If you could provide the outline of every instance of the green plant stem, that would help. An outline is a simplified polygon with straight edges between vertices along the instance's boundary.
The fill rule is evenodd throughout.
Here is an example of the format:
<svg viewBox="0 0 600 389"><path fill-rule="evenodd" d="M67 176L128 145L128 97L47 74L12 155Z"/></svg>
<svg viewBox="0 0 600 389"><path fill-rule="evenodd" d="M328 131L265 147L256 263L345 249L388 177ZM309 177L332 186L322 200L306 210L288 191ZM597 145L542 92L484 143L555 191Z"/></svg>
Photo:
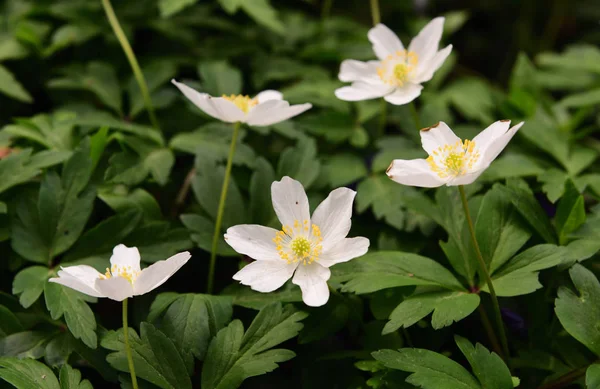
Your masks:
<svg viewBox="0 0 600 389"><path fill-rule="evenodd" d="M493 284L492 280L482 255L476 238L474 227L470 213L466 196L464 186L460 185L458 187L460 194L471 237L478 261L481 275L486 281L492 301L493 308L494 310L497 329L502 346L504 356L504 360L507 364L510 356L507 339L501 315L501 313L498 301Z"/></svg>
<svg viewBox="0 0 600 389"><path fill-rule="evenodd" d="M125 349L130 373L133 387L133 389L138 389L138 385L136 376L132 354L129 342L128 323L128 299L124 299L122 304L123 310L122 314L123 320L123 326Z"/></svg>
<svg viewBox="0 0 600 389"><path fill-rule="evenodd" d="M213 290L217 249L221 231L222 220L224 213L232 167L233 159L236 147L239 130L241 126L240 122L234 123L234 129L231 141L230 149L227 162L218 208L213 239L207 284L207 293L211 294Z"/></svg>
<svg viewBox="0 0 600 389"><path fill-rule="evenodd" d="M110 0L102 0L102 3L109 22L127 58L131 67L143 97L146 108L153 126L158 130L160 130L160 126L156 117L145 78L142 72L136 57L128 40L120 24L112 6Z"/></svg>
<svg viewBox="0 0 600 389"><path fill-rule="evenodd" d="M409 104L409 108L411 112L411 114L417 130L419 130L422 128L419 115L414 102L412 102Z"/></svg>
<svg viewBox="0 0 600 389"><path fill-rule="evenodd" d="M504 359L502 350L497 337L494 331L488 316L485 310L481 304L477 307L485 330L491 343L493 350L500 356Z"/></svg>
<svg viewBox="0 0 600 389"><path fill-rule="evenodd" d="M322 21L325 21L328 17L329 19L330 14L333 4L333 0L323 0L323 2L321 10L321 15Z"/></svg>
<svg viewBox="0 0 600 389"><path fill-rule="evenodd" d="M541 386L537 389L560 389L568 386L574 381L585 375L589 365L577 369L570 372L560 377L556 380Z"/></svg>
<svg viewBox="0 0 600 389"><path fill-rule="evenodd" d="M382 105L380 114L379 123L379 129L378 133L379 137L381 137L385 135L385 129L387 117L387 103L385 99L381 99L381 105Z"/></svg>
<svg viewBox="0 0 600 389"><path fill-rule="evenodd" d="M373 25L377 25L381 22L380 9L379 4L379 0L370 0L371 10L372 19L373 21Z"/></svg>

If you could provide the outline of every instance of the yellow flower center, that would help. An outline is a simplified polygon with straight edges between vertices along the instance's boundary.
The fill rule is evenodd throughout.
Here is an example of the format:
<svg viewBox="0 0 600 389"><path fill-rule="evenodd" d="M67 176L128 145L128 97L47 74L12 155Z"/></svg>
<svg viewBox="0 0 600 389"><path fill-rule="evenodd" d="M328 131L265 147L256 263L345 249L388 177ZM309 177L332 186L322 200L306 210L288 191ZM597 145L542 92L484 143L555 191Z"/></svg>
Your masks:
<svg viewBox="0 0 600 389"><path fill-rule="evenodd" d="M98 276L102 279L109 279L113 277L120 277L124 278L132 284L133 284L139 275L140 271L135 271L129 266L122 266L113 264L111 268L106 268L106 274Z"/></svg>
<svg viewBox="0 0 600 389"><path fill-rule="evenodd" d="M475 142L468 140L462 141L458 140L455 144L448 144L437 148L427 159L427 161L432 171L436 173L441 178L455 177L463 175L469 172L480 157L480 153L476 148Z"/></svg>
<svg viewBox="0 0 600 389"><path fill-rule="evenodd" d="M413 52L409 52L405 50L401 50L387 56L386 59L382 61L381 65L377 70L378 75L383 82L391 86L400 87L410 80L413 71L418 63L418 55Z"/></svg>
<svg viewBox="0 0 600 389"><path fill-rule="evenodd" d="M221 96L227 100L231 101L233 103L244 112L248 113L250 109L258 104L258 99L254 98L250 98L249 96L245 95L233 95L233 94L229 96L225 95Z"/></svg>
<svg viewBox="0 0 600 389"><path fill-rule="evenodd" d="M293 226L283 226L281 231L278 231L273 239L280 257L290 263L301 262L306 265L318 260L322 249L321 244L322 240L320 228L316 224L309 225L309 220L304 220L302 224L296 219Z"/></svg>

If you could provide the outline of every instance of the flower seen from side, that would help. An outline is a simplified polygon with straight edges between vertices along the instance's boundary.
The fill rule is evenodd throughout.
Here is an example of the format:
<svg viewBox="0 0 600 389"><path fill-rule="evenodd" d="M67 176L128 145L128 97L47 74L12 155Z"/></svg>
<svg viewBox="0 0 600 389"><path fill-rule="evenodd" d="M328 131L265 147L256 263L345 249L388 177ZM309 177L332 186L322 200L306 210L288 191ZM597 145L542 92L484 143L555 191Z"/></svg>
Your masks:
<svg viewBox="0 0 600 389"><path fill-rule="evenodd" d="M49 282L58 283L94 297L104 297L118 301L122 301L128 298L150 292L164 283L188 261L191 256L189 252L179 253L165 260L157 262L142 270L140 266L140 254L136 247L129 248L122 244L114 247L110 261L111 267L103 274L92 267L87 265L79 265L60 268L57 278L51 278Z"/></svg>
<svg viewBox="0 0 600 389"><path fill-rule="evenodd" d="M397 105L407 104L419 96L423 88L421 84L430 80L435 72L440 68L452 50L452 44L439 51L438 47L443 33L444 17L438 17L429 22L411 42L406 50L399 38L385 25L379 24L369 31L368 37L379 60L365 62L354 60L346 60L342 62L339 74L339 79L344 82L351 82L351 85L337 89L335 93L340 100L355 101L373 99L383 97L387 102Z"/></svg>
<svg viewBox="0 0 600 389"><path fill-rule="evenodd" d="M245 95L224 95L221 97L213 97L208 94L199 92L182 83L172 80L172 82L190 101L208 115L216 119L229 123L234 123L239 122L248 124L250 126L269 126L287 120L304 112L312 107L310 103L295 105L290 105L287 101L283 100L283 96L280 92L272 90L268 90L261 92L253 98Z"/></svg>
<svg viewBox="0 0 600 389"><path fill-rule="evenodd" d="M502 151L524 123L522 122L510 128L510 120L501 120L492 124L480 133L472 140L460 140L444 122L440 122L434 126L420 130L422 147L430 156L426 159L403 160L399 159L393 161L387 170L387 175L396 182L406 185L424 187L454 186L471 184L488 168L491 163Z"/></svg>
<svg viewBox="0 0 600 389"><path fill-rule="evenodd" d="M225 236L226 242L239 253L249 256L255 260L232 277L259 292L268 293L280 288L289 279L301 288L303 301L310 306L322 306L328 301L329 293L327 282L331 275L330 266L364 255L368 251L369 239L362 237L346 238L351 226L352 206L356 192L347 188L339 188L332 191L329 195L315 210L311 218L308 199L300 182L284 176L281 181L274 182L271 187L272 203L282 227L280 232L272 228L258 225L240 225L229 228Z"/></svg>

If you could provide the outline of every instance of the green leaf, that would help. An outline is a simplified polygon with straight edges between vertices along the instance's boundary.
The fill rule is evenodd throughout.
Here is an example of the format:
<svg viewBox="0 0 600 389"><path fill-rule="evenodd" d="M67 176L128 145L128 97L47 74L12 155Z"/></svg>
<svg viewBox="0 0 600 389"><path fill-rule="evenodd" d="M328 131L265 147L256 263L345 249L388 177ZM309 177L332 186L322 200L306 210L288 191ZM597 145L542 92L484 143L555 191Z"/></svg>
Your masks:
<svg viewBox="0 0 600 389"><path fill-rule="evenodd" d="M360 294L369 293L388 288L411 285L429 285L441 287L452 290L465 290L461 284L451 272L437 262L425 257L409 253L380 251L380 252L369 253L352 261L340 264L333 268L334 274L344 283L342 291L347 292L352 292Z"/></svg>
<svg viewBox="0 0 600 389"><path fill-rule="evenodd" d="M49 149L64 151L71 151L74 145L73 136L74 125L73 120L75 115L69 112L58 111L50 115L46 114L41 114L25 119L16 119L16 124L8 125L2 129L16 138L24 138L39 144Z"/></svg>
<svg viewBox="0 0 600 389"><path fill-rule="evenodd" d="M75 46L83 44L99 34L101 31L97 26L86 23L78 23L76 24L65 24L56 29L52 35L50 46L44 50L44 54L48 57L58 51L70 46Z"/></svg>
<svg viewBox="0 0 600 389"><path fill-rule="evenodd" d="M559 244L564 245L569 241L569 235L580 227L586 221L585 204L584 198L578 191L570 179L565 186L565 193L558 205L555 217L556 229L559 239Z"/></svg>
<svg viewBox="0 0 600 389"><path fill-rule="evenodd" d="M193 294L178 295L175 299L169 294L170 303L166 304L162 303L160 294L150 308L149 317L155 320L160 314L162 331L171 339L190 369L193 365L193 357L203 360L208 348L210 340L231 320L232 312L232 299L228 297Z"/></svg>
<svg viewBox="0 0 600 389"><path fill-rule="evenodd" d="M49 263L53 258L69 249L79 237L91 213L95 195L95 188L87 184L91 174L91 162L88 142L84 141L83 145L77 150L67 162L63 170L62 179L54 172L48 172L43 179L38 196L37 203L27 195L19 198L14 218L11 244L14 250L28 260L40 263Z"/></svg>
<svg viewBox="0 0 600 389"><path fill-rule="evenodd" d="M11 384L17 389L61 389L57 380L52 370L45 365L37 361L30 359L4 358L0 358L0 378Z"/></svg>
<svg viewBox="0 0 600 389"><path fill-rule="evenodd" d="M212 244L215 226L214 222L203 216L195 214L184 214L180 216L181 221L189 231L191 239L196 243L198 247L208 252L212 252ZM217 246L217 255L222 256L236 257L240 255L229 245L225 241L223 236L219 236L219 240Z"/></svg>
<svg viewBox="0 0 600 389"><path fill-rule="evenodd" d="M277 14L274 8L270 5L269 0L219 0L225 11L231 14L235 12L240 8L241 8L258 23L268 28L277 33L283 35L285 28L281 21L277 18Z"/></svg>
<svg viewBox="0 0 600 389"><path fill-rule="evenodd" d="M207 62L204 62L198 65L198 71L203 81L203 91L213 96L219 97L223 95L239 95L242 91L242 78L241 73L238 69L231 66L225 61L211 61Z"/></svg>
<svg viewBox="0 0 600 389"><path fill-rule="evenodd" d="M513 384L512 377L510 371L506 365L498 355L489 351L478 342L474 348L468 340L459 336L455 336L455 340L458 346L467 359L473 370L474 374L480 382L482 389L513 389Z"/></svg>
<svg viewBox="0 0 600 389"><path fill-rule="evenodd" d="M281 343L296 336L303 326L298 322L307 317L305 313L296 311L289 305L283 308L279 302L266 307L259 312L248 329L245 333L241 321L235 320L218 332L217 336L211 341L202 370L202 389L236 389L247 378L263 374L272 371L278 367L277 363L287 361L295 356L294 352L283 349L271 349Z"/></svg>
<svg viewBox="0 0 600 389"><path fill-rule="evenodd" d="M578 293L573 292L572 290L565 287L560 287L558 291L558 296L555 302L555 311L558 318L562 325L568 333L591 350L598 356L600 356L600 331L597 324L600 323L600 284L592 272L577 263L570 269L569 274Z"/></svg>
<svg viewBox="0 0 600 389"><path fill-rule="evenodd" d="M546 151L548 154L565 166L568 160L569 146L568 135L564 132L560 130L555 120L539 107L533 118L527 120L527 126L519 133L542 150Z"/></svg>
<svg viewBox="0 0 600 389"><path fill-rule="evenodd" d="M569 95L557 103L561 106L565 108L574 108L583 107L587 106L600 104L600 89L596 89L588 91Z"/></svg>
<svg viewBox="0 0 600 389"><path fill-rule="evenodd" d="M544 210L528 188L526 189L521 186L514 185L510 186L497 186L502 191L506 198L510 199L517 210L545 241L549 243L555 243L557 242L553 228Z"/></svg>
<svg viewBox="0 0 600 389"><path fill-rule="evenodd" d="M493 119L491 115L494 105L494 101L490 87L481 79L471 77L469 78L463 78L450 84L443 92L441 97L449 102L464 116L470 119L477 120L483 123L491 123Z"/></svg>
<svg viewBox="0 0 600 389"><path fill-rule="evenodd" d="M89 347L94 349L97 347L96 322L93 312L84 299L84 295L69 288L55 283L47 282L44 288L45 301L48 309L53 320L57 320L64 315L67 326L75 338L80 339Z"/></svg>
<svg viewBox="0 0 600 389"><path fill-rule="evenodd" d="M190 5L194 4L199 0L159 0L158 6L160 11L161 17L166 18L171 16L179 12Z"/></svg>
<svg viewBox="0 0 600 389"><path fill-rule="evenodd" d="M600 387L600 364L593 364L588 367L586 373L585 381L587 389L599 389Z"/></svg>
<svg viewBox="0 0 600 389"><path fill-rule="evenodd" d="M15 59L20 59L26 57L29 53L27 46L23 45L16 39L12 36L8 34L2 34L0 37L0 61Z"/></svg>
<svg viewBox="0 0 600 389"><path fill-rule="evenodd" d="M488 265L490 273L501 266L513 256L529 239L531 235L527 229L523 226L516 211L511 203L510 199L506 198L502 191L496 187L487 192L482 201L476 221L475 226L475 230L479 246L484 259Z"/></svg>
<svg viewBox="0 0 600 389"><path fill-rule="evenodd" d="M333 143L341 143L351 138L353 135L356 126L359 126L350 114L333 111L322 111L319 113L315 113L302 115L297 121L300 128L313 134L321 136Z"/></svg>
<svg viewBox="0 0 600 389"><path fill-rule="evenodd" d="M321 167L317 154L316 142L313 139L307 138L299 140L295 147L288 147L281 153L277 169L277 173L278 177L289 176L301 182L306 190L315 182L319 175Z"/></svg>
<svg viewBox="0 0 600 389"><path fill-rule="evenodd" d="M16 275L13 281L12 293L15 295L20 295L19 300L20 304L25 308L29 308L34 303L38 300L44 290L45 284L51 273L48 268L40 266L33 266L22 270Z"/></svg>
<svg viewBox="0 0 600 389"><path fill-rule="evenodd" d="M270 189L271 185L276 179L274 169L266 159L259 157L256 161L254 172L251 177L249 190L250 194L250 210L251 220L256 223L262 225L269 225L275 216L271 200L271 193Z"/></svg>
<svg viewBox="0 0 600 389"><path fill-rule="evenodd" d="M137 188L129 192L124 191L122 187L116 187L109 191L108 188L98 194L98 197L117 213L125 213L132 210L137 210L142 213L144 222L163 219L160 207L155 198L145 190L141 188Z"/></svg>
<svg viewBox="0 0 600 389"><path fill-rule="evenodd" d="M481 389L480 385L470 373L460 365L443 355L425 349L405 348L397 351L391 350L383 350L372 353L372 356L387 367L412 373L405 381L422 389Z"/></svg>
<svg viewBox="0 0 600 389"><path fill-rule="evenodd" d="M93 389L91 383L87 380L81 381L81 373L67 364L64 364L60 370L59 376L61 389Z"/></svg>
<svg viewBox="0 0 600 389"><path fill-rule="evenodd" d="M10 309L3 305L0 305L0 339L14 333L20 332L24 330L24 329L20 321Z"/></svg>
<svg viewBox="0 0 600 389"><path fill-rule="evenodd" d="M347 185L357 181L366 176L368 172L364 162L360 157L350 154L337 154L326 160L323 167L326 175L327 175L330 187L335 188Z"/></svg>
<svg viewBox="0 0 600 389"><path fill-rule="evenodd" d="M174 343L163 333L147 322L142 322L140 326L141 339L133 329L129 329L129 341L135 368L137 376L163 389L191 389L192 385L183 360ZM113 368L123 372L129 372L128 364L124 346L123 331L119 330L118 332L112 331L103 337L101 344L104 348L115 351L107 356L107 360Z"/></svg>
<svg viewBox="0 0 600 389"><path fill-rule="evenodd" d="M3 356L23 358L30 358L37 359L43 356L45 351L45 346L48 341L54 334L38 331L25 331L21 332L17 332L0 339L0 355Z"/></svg>
<svg viewBox="0 0 600 389"><path fill-rule="evenodd" d="M31 96L15 78L11 72L7 69L4 66L0 65L0 92L6 95L22 102L29 103L34 102Z"/></svg>
<svg viewBox="0 0 600 389"><path fill-rule="evenodd" d="M72 67L63 71L64 77L51 80L48 84L49 88L68 89L77 89L89 91L93 93L101 100L103 104L112 109L118 114L122 114L122 101L121 90L115 70L111 65L101 62L90 62L85 68L77 67Z"/></svg>
<svg viewBox="0 0 600 389"><path fill-rule="evenodd" d="M269 293L262 293L254 291L250 288L234 283L227 287L223 292L224 295L231 295L233 298L233 304L239 306L251 309L260 310L275 302L285 303L302 302L302 297L300 288L290 283L287 283L276 291Z"/></svg>
<svg viewBox="0 0 600 389"><path fill-rule="evenodd" d="M408 328L433 312L432 325L433 329L439 329L450 325L463 319L473 312L479 306L480 300L478 295L465 292L457 292L444 291L440 292L430 292L412 295L399 304L392 312L383 330L383 334L389 334L401 327Z"/></svg>

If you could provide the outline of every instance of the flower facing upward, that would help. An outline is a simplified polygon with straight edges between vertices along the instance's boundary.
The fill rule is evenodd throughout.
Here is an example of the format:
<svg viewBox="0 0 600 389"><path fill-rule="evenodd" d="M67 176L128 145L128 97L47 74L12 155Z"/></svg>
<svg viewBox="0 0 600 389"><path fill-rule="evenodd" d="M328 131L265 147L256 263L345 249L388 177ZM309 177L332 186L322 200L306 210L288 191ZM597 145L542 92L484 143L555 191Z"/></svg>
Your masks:
<svg viewBox="0 0 600 389"><path fill-rule="evenodd" d="M58 274L58 278L51 278L48 282L54 282L66 286L93 297L106 297L119 302L130 297L147 293L162 285L167 280L188 261L191 256L189 252L179 253L165 260L157 262L141 271L140 264L140 254L136 247L129 248L122 244L113 248L113 254L110 259L111 267L106 269L106 273L102 274L92 267L87 265L80 265L61 268Z"/></svg>
<svg viewBox="0 0 600 389"><path fill-rule="evenodd" d="M394 160L387 170L387 174L392 180L405 185L424 187L438 187L445 184L449 186L465 185L473 183L500 153L523 124L522 122L510 128L510 120L502 120L494 123L479 134L472 141L459 139L445 123L440 122L434 126L420 130L422 147L430 156L426 159L404 160Z"/></svg>
<svg viewBox="0 0 600 389"><path fill-rule="evenodd" d="M439 51L438 47L443 31L444 17L437 17L427 24L411 42L407 50L396 35L382 23L369 30L368 37L379 60L364 62L353 60L342 61L339 77L342 82L352 82L352 85L337 89L335 93L338 98L347 101L355 101L371 99L382 97L390 103L397 105L407 104L419 96L422 89L421 83L429 81L441 66L452 50L452 44Z"/></svg>
<svg viewBox="0 0 600 389"><path fill-rule="evenodd" d="M287 101L283 100L282 94L278 91L268 90L262 92L253 98L242 95L224 95L221 97L213 97L205 93L201 93L193 89L182 83L172 80L172 83L177 86L182 93L193 103L204 112L210 116L224 122L232 123L239 122L246 123L251 126L267 126L281 122L298 115L313 107L309 103L291 106Z"/></svg>
<svg viewBox="0 0 600 389"><path fill-rule="evenodd" d="M226 242L238 252L256 260L235 274L233 278L259 292L272 292L280 287L293 276L292 282L301 287L303 300L308 306L322 306L328 301L329 293L327 282L331 274L329 267L337 263L345 262L365 254L369 246L369 239L362 237L346 238L351 226L352 205L356 192L346 188L334 189L310 217L308 200L303 187L299 182L288 177L283 177L281 181L274 182L271 187L272 200L275 211L282 226L281 231L258 225L240 225L229 228L225 236Z"/></svg>

